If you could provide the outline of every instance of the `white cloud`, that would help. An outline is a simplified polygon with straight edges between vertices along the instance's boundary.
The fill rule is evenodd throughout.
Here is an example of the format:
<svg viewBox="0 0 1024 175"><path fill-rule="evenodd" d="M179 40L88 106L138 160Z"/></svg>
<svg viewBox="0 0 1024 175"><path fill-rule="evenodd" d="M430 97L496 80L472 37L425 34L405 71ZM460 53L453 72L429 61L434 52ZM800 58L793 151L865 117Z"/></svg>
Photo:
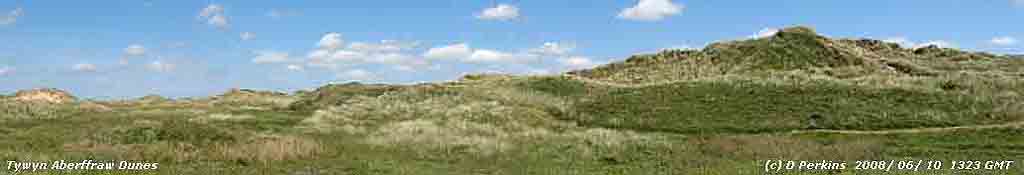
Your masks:
<svg viewBox="0 0 1024 175"><path fill-rule="evenodd" d="M512 5L504 4L500 4L495 7L485 9L476 16L476 18L484 20L510 20L519 17L519 8Z"/></svg>
<svg viewBox="0 0 1024 175"><path fill-rule="evenodd" d="M87 63L80 63L72 66L72 70L76 71L85 72L92 72L96 71L97 67L95 65Z"/></svg>
<svg viewBox="0 0 1024 175"><path fill-rule="evenodd" d="M372 59L367 61L384 64L396 64L394 65L402 64L409 61L414 60L415 58L411 56L397 53L386 53L388 54L383 54L373 55Z"/></svg>
<svg viewBox="0 0 1024 175"><path fill-rule="evenodd" d="M340 33L336 33L332 32L333 33L328 33L321 37L320 41L317 44L318 47L322 49L333 50L335 50L341 47L343 43L342 36Z"/></svg>
<svg viewBox="0 0 1024 175"><path fill-rule="evenodd" d="M14 68L7 66L0 66L0 76L3 76L12 74L14 72Z"/></svg>
<svg viewBox="0 0 1024 175"><path fill-rule="evenodd" d="M208 19L207 24L220 28L225 28L229 27L229 23L227 18L223 15L219 14L218 15L214 15L214 16Z"/></svg>
<svg viewBox="0 0 1024 175"><path fill-rule="evenodd" d="M430 61L426 60L426 59L409 55L399 54L393 54L389 55L382 55L377 57L378 63L392 65L394 69L402 71L414 71L426 69L436 70L438 65L431 65Z"/></svg>
<svg viewBox="0 0 1024 175"><path fill-rule="evenodd" d="M331 51L319 49L315 50L314 50L307 54L307 57L310 58L326 58L332 55Z"/></svg>
<svg viewBox="0 0 1024 175"><path fill-rule="evenodd" d="M513 61L516 57L515 55L498 51L482 49L475 50L468 58L463 61L475 63L490 62L504 62Z"/></svg>
<svg viewBox="0 0 1024 175"><path fill-rule="evenodd" d="M309 59L309 65L313 67L335 68L337 67L337 63L342 61L347 62L359 60L363 57L361 53L353 52L351 51L339 50L342 46L344 42L340 33L333 32L323 35L316 45L317 48L306 55Z"/></svg>
<svg viewBox="0 0 1024 175"><path fill-rule="evenodd" d="M956 44L948 41L940 40L933 40L921 42L917 42L909 39L905 37L891 37L883 40L883 42L894 43L901 45L902 47L917 48L926 47L932 45L942 48L953 48L957 47Z"/></svg>
<svg viewBox="0 0 1024 175"><path fill-rule="evenodd" d="M376 76L372 73L362 69L351 69L353 70L349 70L339 73L336 77L351 80L371 80L372 78Z"/></svg>
<svg viewBox="0 0 1024 175"><path fill-rule="evenodd" d="M160 72L168 72L173 71L176 67L176 65L159 61L155 61L145 66L150 70Z"/></svg>
<svg viewBox="0 0 1024 175"><path fill-rule="evenodd" d="M335 70L344 66L348 66L364 64L376 64L392 66L397 70L412 71L431 67L430 62L423 58L402 53L367 53L348 50L339 50L325 53L318 51L313 51L318 53L311 53L310 55L315 57L310 57L306 64L311 67L323 68Z"/></svg>
<svg viewBox="0 0 1024 175"><path fill-rule="evenodd" d="M904 37L891 37L883 40L885 42L894 43L899 44L905 47L911 47L916 45L917 44Z"/></svg>
<svg viewBox="0 0 1024 175"><path fill-rule="evenodd" d="M621 19L640 21L658 21L663 19L668 16L675 15L681 13L684 7L683 5L678 5L669 0L640 0L635 6L624 9L616 16Z"/></svg>
<svg viewBox="0 0 1024 175"><path fill-rule="evenodd" d="M144 55L146 54L146 50L144 46L136 44L133 44L124 49L124 54L130 56L139 56Z"/></svg>
<svg viewBox="0 0 1024 175"><path fill-rule="evenodd" d="M752 35L751 38L764 38L773 36L780 31L776 28L765 28Z"/></svg>
<svg viewBox="0 0 1024 175"><path fill-rule="evenodd" d="M1004 36L1005 37L997 37L990 40L990 43L1003 46L1013 45L1017 43L1017 41L1016 39L1012 37L1008 37Z"/></svg>
<svg viewBox="0 0 1024 175"><path fill-rule="evenodd" d="M222 14L224 11L224 7L218 4L209 4L208 6L201 10L198 16L198 18L208 18L214 16L218 14Z"/></svg>
<svg viewBox="0 0 1024 175"><path fill-rule="evenodd" d="M929 41L919 44L915 45L914 48L918 48L930 46L934 45L934 46L942 48L953 48L957 47L952 43L947 41L939 40L931 40L933 41Z"/></svg>
<svg viewBox="0 0 1024 175"><path fill-rule="evenodd" d="M427 61L425 60L412 60L412 62L404 64L396 65L395 64L394 69L402 71L413 72L419 70L427 69L428 70L439 70L441 66L436 64L432 65Z"/></svg>
<svg viewBox="0 0 1024 175"><path fill-rule="evenodd" d="M469 57L473 52L471 48L467 44L463 43L458 43L460 44L455 44L446 46L431 48L425 53L424 52L423 56L430 59L463 59Z"/></svg>
<svg viewBox="0 0 1024 175"><path fill-rule="evenodd" d="M227 18L224 13L225 8L221 5L217 4L210 4L200 11L197 17L199 20L205 19L207 24L216 27L221 28L225 28L229 27L229 22Z"/></svg>
<svg viewBox="0 0 1024 175"><path fill-rule="evenodd" d="M575 47L552 43L547 43L539 48L527 49L520 52L505 52L488 49L473 49L468 44L462 43L451 45L436 47L427 50L422 56L428 59L449 60L455 60L468 63L521 63L533 61L541 56L562 55L569 53Z"/></svg>
<svg viewBox="0 0 1024 175"><path fill-rule="evenodd" d="M359 52L350 51L346 50L341 50L333 53L328 58L332 60L333 61L340 61L351 62L364 61L364 60L367 56L366 54Z"/></svg>
<svg viewBox="0 0 1024 175"><path fill-rule="evenodd" d="M538 48L535 48L528 51L529 53L543 55L552 55L556 56L569 54L571 52L575 49L575 44L563 44L552 42L547 42Z"/></svg>
<svg viewBox="0 0 1024 175"><path fill-rule="evenodd" d="M674 50L695 50L699 49L692 46L685 44L680 44L682 45L677 45L665 48L663 48L659 51Z"/></svg>
<svg viewBox="0 0 1024 175"><path fill-rule="evenodd" d="M531 69L527 70L526 75L550 75L554 74L554 72L548 69L538 69L534 68L536 69Z"/></svg>
<svg viewBox="0 0 1024 175"><path fill-rule="evenodd" d="M254 63L260 64L269 63L278 63L285 62L289 61L289 54L284 52L270 51L258 51L256 52L257 56L251 60Z"/></svg>
<svg viewBox="0 0 1024 175"><path fill-rule="evenodd" d="M349 44L348 48L355 51L364 52L394 52L406 50L414 48L419 45L417 42L405 42L393 40L383 40L378 44L372 43L358 42L354 42Z"/></svg>
<svg viewBox="0 0 1024 175"><path fill-rule="evenodd" d="M1 19L0 20L0 25L7 25L16 23L20 17L24 15L24 11L23 9L19 7L11 11L5 16Z"/></svg>
<svg viewBox="0 0 1024 175"><path fill-rule="evenodd" d="M241 33L240 34L240 39L243 40L250 40L255 38L256 37L254 33L250 32L243 32Z"/></svg>
<svg viewBox="0 0 1024 175"><path fill-rule="evenodd" d="M586 57L574 56L576 57L572 57L561 59L559 61L560 63L567 67L571 69L575 69L588 68L598 65L591 59Z"/></svg>
<svg viewBox="0 0 1024 175"><path fill-rule="evenodd" d="M303 71L304 69L304 67L300 65L290 64L292 65L288 65L285 67L289 70L296 71Z"/></svg>
<svg viewBox="0 0 1024 175"><path fill-rule="evenodd" d="M335 69L339 67L339 65L346 65L353 64L365 61L367 55L363 53L345 50L330 51L322 49L318 49L310 52L307 56L309 58L307 61L307 65L311 67L317 67L322 68Z"/></svg>

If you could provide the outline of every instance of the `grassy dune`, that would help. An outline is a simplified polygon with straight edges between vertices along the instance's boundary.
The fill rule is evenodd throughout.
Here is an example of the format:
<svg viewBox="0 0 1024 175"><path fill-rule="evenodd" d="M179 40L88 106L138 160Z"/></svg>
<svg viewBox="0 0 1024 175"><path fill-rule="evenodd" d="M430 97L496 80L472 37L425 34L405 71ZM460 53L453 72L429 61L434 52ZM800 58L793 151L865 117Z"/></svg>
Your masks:
<svg viewBox="0 0 1024 175"><path fill-rule="evenodd" d="M818 129L872 131L1003 124L1024 121L1024 61L1015 58L938 48L905 48L872 40L832 39L821 37L806 28L789 28L774 37L714 44L702 50L672 51L632 57L626 61L563 75L539 76L472 75L455 82L407 85L347 84L327 85L314 91L289 94L237 89L215 97L188 99L164 99L156 96L126 101L90 101L56 104L22 102L5 95L0 103L0 156L5 160L30 161L77 160L130 160L160 162L160 170L117 172L89 171L64 172L72 174L545 174L763 174L761 160L776 159L805 160L1018 160L1024 156L1024 130L1021 126L914 133L869 134L814 133L809 130L810 114L819 114ZM879 172L849 170L820 172L790 172L785 174L875 174ZM1024 166L1014 166L1011 170L991 171L1000 174L1024 174ZM932 172L900 172L895 174L950 174L954 171ZM28 174L50 174L56 172L37 172Z"/></svg>

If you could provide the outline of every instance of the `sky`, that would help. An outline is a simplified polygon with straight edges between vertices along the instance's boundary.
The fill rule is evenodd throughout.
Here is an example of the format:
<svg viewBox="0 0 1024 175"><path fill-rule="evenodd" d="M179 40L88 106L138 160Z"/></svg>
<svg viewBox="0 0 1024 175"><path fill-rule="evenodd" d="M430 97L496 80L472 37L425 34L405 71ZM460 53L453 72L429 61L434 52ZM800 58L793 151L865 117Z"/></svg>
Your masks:
<svg viewBox="0 0 1024 175"><path fill-rule="evenodd" d="M234 0L100 0L94 1L0 0L0 93L9 94L18 90L49 87L63 89L84 98L130 98L153 94L171 97L207 96L221 93L233 88L286 91L311 89L330 83L358 82L403 84L455 80L470 73L553 74L622 60L633 54L652 53L665 49L700 48L712 42L768 36L780 28L796 25L810 26L825 36L844 38L870 38L899 43L909 47L929 45L1008 54L1024 53L1024 22L1024 0L883 0L837 1L782 0L770 1L708 0L389 0L360 1L346 0L274 1Z"/></svg>

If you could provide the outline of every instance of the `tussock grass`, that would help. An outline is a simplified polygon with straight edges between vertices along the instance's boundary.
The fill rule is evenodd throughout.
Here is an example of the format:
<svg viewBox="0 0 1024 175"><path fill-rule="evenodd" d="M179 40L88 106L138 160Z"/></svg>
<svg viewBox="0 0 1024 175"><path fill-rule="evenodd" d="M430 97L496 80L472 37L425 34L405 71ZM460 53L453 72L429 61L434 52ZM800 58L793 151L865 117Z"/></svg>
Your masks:
<svg viewBox="0 0 1024 175"><path fill-rule="evenodd" d="M208 157L212 160L234 160L263 162L265 163L273 161L292 160L300 160L315 159L319 153L323 152L324 146L318 141L307 138L292 136L273 136L269 137L260 137L241 143L220 144L213 146L213 149L203 155Z"/></svg>
<svg viewBox="0 0 1024 175"><path fill-rule="evenodd" d="M807 28L790 28L772 37L713 44L703 50L674 50L631 57L625 61L561 76L468 75L458 81L434 84L394 85L348 83L323 86L314 91L289 94L237 89L216 97L172 100L156 96L126 101L97 101L42 105L0 100L0 157L9 160L53 160L60 159L139 160L161 162L162 169L155 174L763 174L758 160L773 159L798 160L871 160L875 159L998 160L1021 157L1021 128L978 129L928 133L861 135L787 132L809 129L809 114L820 114L819 128L850 130L874 130L995 124L1024 120L1024 59L1008 59L1002 56L933 47L903 48L891 43L864 39L828 39ZM802 174L863 174L876 172L832 171ZM1020 167L1005 173L1024 172Z"/></svg>
<svg viewBox="0 0 1024 175"><path fill-rule="evenodd" d="M18 101L11 99L0 99L0 120L5 119L17 118L18 119L51 119L72 117L82 112L93 111L93 108L83 107L75 103L60 104L37 102L28 102Z"/></svg>

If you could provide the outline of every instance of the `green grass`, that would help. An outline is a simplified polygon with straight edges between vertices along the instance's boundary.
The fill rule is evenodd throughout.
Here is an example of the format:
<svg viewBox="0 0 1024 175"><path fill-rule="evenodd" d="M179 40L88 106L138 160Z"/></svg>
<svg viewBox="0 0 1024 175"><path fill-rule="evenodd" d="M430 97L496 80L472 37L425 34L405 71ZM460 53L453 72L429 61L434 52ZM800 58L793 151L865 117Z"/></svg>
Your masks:
<svg viewBox="0 0 1024 175"><path fill-rule="evenodd" d="M808 128L809 115L816 114L824 116L819 126L826 129L868 130L988 124L1019 120L1019 114L1001 113L993 110L997 100L978 99L968 95L949 93L928 93L897 89L870 89L825 82L813 82L801 84L765 84L753 82L687 82L639 88L618 89L599 96L594 99L577 105L576 110L584 114L570 119L579 121L584 125L645 131L688 133L710 132L715 133L741 133L776 132Z"/></svg>
<svg viewBox="0 0 1024 175"><path fill-rule="evenodd" d="M622 62L573 73L594 81L583 81L567 76L470 75L457 82L412 85L342 84L325 86L313 91L290 94L241 90L215 97L177 100L108 102L56 104L13 102L9 96L0 96L0 159L24 161L55 160L136 160L162 163L160 170L141 172L63 172L69 174L527 174L763 174L762 160L1018 160L1024 156L1024 131L1021 127L924 133L872 135L810 133L792 134L787 131L808 129L810 114L825 116L817 122L820 128L842 130L879 130L999 124L1024 120L1024 80L1024 61L987 54L936 48L907 49L873 40L832 40L818 35L808 28L789 28L772 37L714 44L702 50L679 50L636 56ZM849 170L824 172L789 172L781 174L875 174L879 172ZM992 171L996 174L1024 174L1024 166L1015 166L1010 170ZM955 172L895 172L899 174L954 173Z"/></svg>

